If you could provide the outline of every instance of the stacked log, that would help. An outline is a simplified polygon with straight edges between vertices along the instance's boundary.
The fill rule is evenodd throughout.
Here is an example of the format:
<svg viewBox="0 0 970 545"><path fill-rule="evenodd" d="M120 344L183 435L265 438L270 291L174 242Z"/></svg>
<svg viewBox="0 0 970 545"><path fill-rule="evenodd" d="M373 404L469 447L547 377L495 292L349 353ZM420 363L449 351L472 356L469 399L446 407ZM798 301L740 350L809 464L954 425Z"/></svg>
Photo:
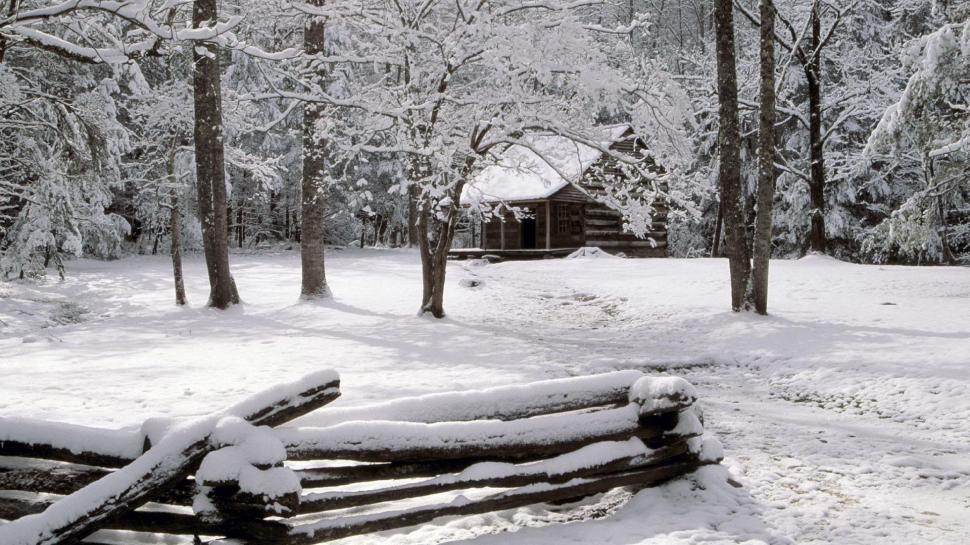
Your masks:
<svg viewBox="0 0 970 545"><path fill-rule="evenodd" d="M131 444L148 443L143 436L115 434L115 441L100 452L95 444L44 444L36 440L39 431L18 426L0 427L0 490L29 491L32 495L0 496L0 518L16 521L0 527L0 542L21 545L67 543L104 528L178 535L222 536L254 544L302 545L429 522L439 517L470 515L537 504L569 501L621 487L637 489L662 483L721 459L717 441L702 437L703 429L695 410L696 394L688 383L675 377L647 377L638 372L624 371L604 375L564 379L501 388L406 398L364 407L313 411L339 396L335 376L264 394L205 420L153 435L154 447L129 461ZM121 490L79 510L76 498L107 487ZM152 451L176 454L147 466ZM267 429L298 417L304 426ZM143 505L149 501L173 506L162 510ZM57 510L66 503L72 506L70 518ZM280 486L288 478L294 486Z"/></svg>
<svg viewBox="0 0 970 545"><path fill-rule="evenodd" d="M339 397L339 376L331 371L314 374L294 383L274 387L210 416L177 427L145 452L119 469L107 473L54 500L28 498L10 498L5 512L0 517L14 521L0 526L0 541L6 545L50 545L73 542L104 528L123 528L128 530L195 534L209 530L222 530L218 525L207 529L195 515L135 510L162 493L182 487L207 454L222 447L212 440L213 429L226 418L242 419L255 425L276 426L321 407ZM74 461L101 460L101 455L117 456L119 448L111 440L104 442L110 452L97 452L98 445L80 436L62 447L55 436L45 443L39 439L38 428L44 424L19 421L0 427L0 455L23 456L25 444L30 446L29 455L65 459L65 452L85 457ZM9 481L9 487L24 483L22 476ZM105 430L101 438L112 438L116 433ZM61 484L62 491L68 492L67 485ZM209 535L218 535L225 532L217 531Z"/></svg>
<svg viewBox="0 0 970 545"><path fill-rule="evenodd" d="M721 461L717 441L702 437L703 429L694 407L696 393L683 379L650 377L627 373L584 378L586 403L574 395L567 406L549 403L546 410L533 406L525 417L500 420L479 420L488 414L464 414L465 420L436 422L437 417L458 416L449 410L456 398L403 400L348 412L345 418L395 414L400 421L407 405L422 406L419 422L346 420L315 428L280 428L275 432L286 444L291 460L338 460L367 464L299 470L304 487L363 485L364 490L321 490L304 493L297 511L301 521L278 529L277 542L296 545L332 540L371 532L396 529L432 521L438 517L471 515L535 504L572 500L626 486L637 488L657 485L690 472L702 465ZM396 508L394 503L447 492L458 493L452 502L430 502L419 507ZM506 399L510 408L519 402L508 397L524 387L489 391L497 399ZM470 500L475 489L505 489L504 491ZM350 508L356 515L334 516L331 512ZM617 388L616 380L625 381L626 387ZM603 390L591 386L602 380ZM462 406L466 413L474 403Z"/></svg>

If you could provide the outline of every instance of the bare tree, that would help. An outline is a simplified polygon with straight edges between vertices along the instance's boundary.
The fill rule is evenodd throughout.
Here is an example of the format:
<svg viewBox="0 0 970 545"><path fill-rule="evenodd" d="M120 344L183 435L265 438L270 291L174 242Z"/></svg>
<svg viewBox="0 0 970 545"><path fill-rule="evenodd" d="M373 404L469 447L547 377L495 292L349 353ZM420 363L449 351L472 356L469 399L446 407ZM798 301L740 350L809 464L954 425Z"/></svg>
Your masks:
<svg viewBox="0 0 970 545"><path fill-rule="evenodd" d="M220 66L217 47L210 43L198 43L193 50L194 63L193 86L195 113L194 137L195 141L198 201L203 237L204 250L210 286L209 306L224 309L239 302L239 296L229 268L228 243L227 195L225 174L220 72ZM194 26L198 28L215 23L218 17L217 0L195 0L192 17Z"/></svg>
<svg viewBox="0 0 970 545"><path fill-rule="evenodd" d="M724 226L730 269L732 310L742 311L750 272L750 255L745 233L745 222L742 198L740 145L741 141L738 112L738 97L732 0L715 0L715 23L719 108L719 179Z"/></svg>
<svg viewBox="0 0 970 545"><path fill-rule="evenodd" d="M301 252L302 274L301 296L306 299L326 298L330 295L325 274L325 233L326 175L327 162L326 146L322 136L317 133L317 125L324 117L325 104L305 102L303 106L303 147ZM309 57L323 54L325 49L325 18L308 14L304 28L304 50ZM326 74L320 74L312 61L307 63L304 76L308 84L325 91ZM321 8L324 0L311 0L310 5Z"/></svg>
<svg viewBox="0 0 970 545"><path fill-rule="evenodd" d="M170 184L169 223L171 250L171 257L173 268L173 274L176 304L182 306L187 303L181 257L182 241L182 234L179 201L178 180L176 172L176 155L180 141L178 135L173 140L166 163L167 176Z"/></svg>
<svg viewBox="0 0 970 545"><path fill-rule="evenodd" d="M804 69L808 85L809 110L810 164L810 181L809 186L811 226L809 240L810 251L824 253L826 245L826 238L824 218L825 208L825 198L824 194L825 176L822 131L822 91L821 58L823 45L821 35L820 0L815 0L812 7L811 16L810 51L804 65Z"/></svg>
<svg viewBox="0 0 970 545"><path fill-rule="evenodd" d="M823 6L821 0L813 0L808 23L808 46L804 45L800 34L790 22L783 18L779 18L787 29L791 39L791 45L780 42L787 49L792 50L802 67L807 82L809 118L809 174L808 178L810 211L809 251L822 253L826 252L827 238L825 224L825 212L826 204L825 195L826 175L824 157L824 149L827 138L832 134L832 127L826 132L822 128L824 114L822 79L822 60L823 50L829 45L848 12L857 6L857 0L840 9L827 3L824 7L832 12L832 22L823 33L822 22L822 12Z"/></svg>
<svg viewBox="0 0 970 545"><path fill-rule="evenodd" d="M761 25L760 30L760 100L757 208L753 246L753 265L749 298L758 314L767 314L767 306L769 262L772 246L772 211L775 188L775 53L774 49L775 11L773 0L760 0Z"/></svg>

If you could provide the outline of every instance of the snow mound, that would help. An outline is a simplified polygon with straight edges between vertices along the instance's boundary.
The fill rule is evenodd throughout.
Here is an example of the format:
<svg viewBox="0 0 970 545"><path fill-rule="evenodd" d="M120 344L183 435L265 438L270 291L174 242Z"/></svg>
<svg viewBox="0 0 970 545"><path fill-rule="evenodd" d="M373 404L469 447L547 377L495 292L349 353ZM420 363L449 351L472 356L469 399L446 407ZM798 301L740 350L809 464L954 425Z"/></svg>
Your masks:
<svg viewBox="0 0 970 545"><path fill-rule="evenodd" d="M792 541L765 524L761 506L745 488L738 488L730 484L734 478L726 467L709 464L682 478L639 491L631 497L629 492L619 489L606 493L594 502L584 502L552 511L540 508L521 509L510 513L443 521L425 525L394 541L398 543L458 543L470 545L508 545L512 543L535 545L558 544L633 545L769 545L793 545ZM360 544L376 545L383 542L376 537L359 539Z"/></svg>
<svg viewBox="0 0 970 545"><path fill-rule="evenodd" d="M825 254L818 253L809 253L796 261L802 265L825 266L852 264Z"/></svg>
<svg viewBox="0 0 970 545"><path fill-rule="evenodd" d="M612 255L598 247L582 247L565 257L566 259L589 258L617 258L617 256Z"/></svg>
<svg viewBox="0 0 970 545"><path fill-rule="evenodd" d="M211 486L226 483L237 483L241 492L269 499L276 499L291 494L299 494L302 490L300 480L292 469L280 466L286 458L285 446L273 435L271 428L264 426L256 427L239 417L225 417L217 423L210 437L214 443L230 445L207 454L195 475L198 490L192 508L197 515L206 516L215 513L216 508L208 496Z"/></svg>
<svg viewBox="0 0 970 545"><path fill-rule="evenodd" d="M475 289L483 287L485 283L483 280L474 278L464 278L459 281L459 286L464 288Z"/></svg>
<svg viewBox="0 0 970 545"><path fill-rule="evenodd" d="M693 404L697 399L696 389L687 381L680 377L653 377L645 376L637 380L631 388L629 399L631 403L636 403L640 405L641 414L649 414ZM690 415L697 417L694 413Z"/></svg>

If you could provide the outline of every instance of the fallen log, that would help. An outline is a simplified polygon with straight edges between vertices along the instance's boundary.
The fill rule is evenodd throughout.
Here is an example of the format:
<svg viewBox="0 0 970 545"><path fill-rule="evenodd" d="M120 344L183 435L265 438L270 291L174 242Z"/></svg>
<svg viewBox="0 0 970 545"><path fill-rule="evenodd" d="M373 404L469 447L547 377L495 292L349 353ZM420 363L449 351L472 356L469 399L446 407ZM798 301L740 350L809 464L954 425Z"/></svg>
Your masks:
<svg viewBox="0 0 970 545"><path fill-rule="evenodd" d="M225 417L241 417L255 425L277 425L312 411L339 397L339 377L333 372L323 372L312 375L294 383L273 387L227 409L172 430L161 441L130 464L55 502L41 514L23 517L0 527L0 541L6 545L52 545L79 539L102 527L105 521L141 506L158 490L173 486L186 479L207 453L219 447L211 443L208 438L217 423Z"/></svg>

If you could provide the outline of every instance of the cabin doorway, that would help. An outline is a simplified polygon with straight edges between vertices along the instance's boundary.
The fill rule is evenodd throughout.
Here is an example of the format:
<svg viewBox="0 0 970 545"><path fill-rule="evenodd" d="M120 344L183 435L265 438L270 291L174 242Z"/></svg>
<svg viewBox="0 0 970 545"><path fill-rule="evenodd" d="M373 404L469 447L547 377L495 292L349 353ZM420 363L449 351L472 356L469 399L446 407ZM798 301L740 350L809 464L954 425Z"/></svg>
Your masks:
<svg viewBox="0 0 970 545"><path fill-rule="evenodd" d="M534 218L523 218L521 221L521 249L536 249L536 219Z"/></svg>

